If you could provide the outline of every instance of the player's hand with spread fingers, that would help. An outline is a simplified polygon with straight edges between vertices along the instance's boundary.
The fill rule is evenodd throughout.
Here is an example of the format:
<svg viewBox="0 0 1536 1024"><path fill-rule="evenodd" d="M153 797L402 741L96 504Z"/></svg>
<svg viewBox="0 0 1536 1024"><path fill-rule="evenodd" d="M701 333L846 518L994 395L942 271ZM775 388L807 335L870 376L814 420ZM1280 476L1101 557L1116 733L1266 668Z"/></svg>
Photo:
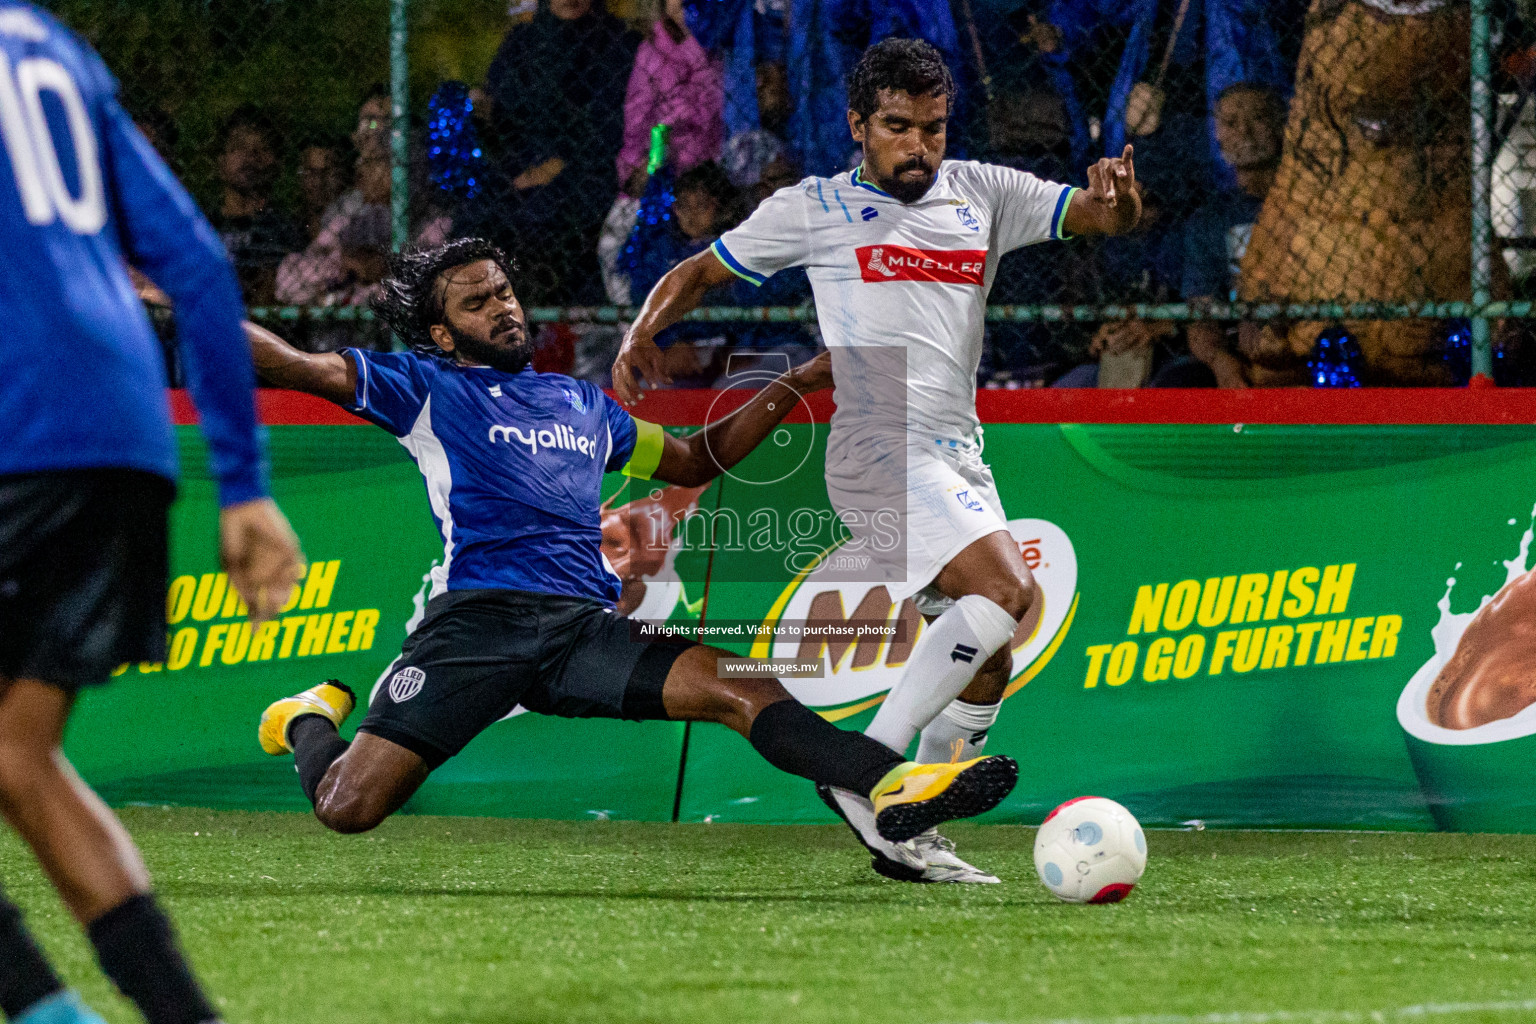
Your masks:
<svg viewBox="0 0 1536 1024"><path fill-rule="evenodd" d="M643 377L647 387L654 389L671 383L671 377L666 373L663 354L652 337L631 328L623 342L612 369L613 388L624 405L635 405L644 396L634 374L637 369Z"/></svg>
<svg viewBox="0 0 1536 1024"><path fill-rule="evenodd" d="M304 574L305 564L298 541L285 516L271 499L259 499L227 506L220 513L220 557L231 583L249 608L250 621L259 623L269 619L286 604L294 587Z"/></svg>

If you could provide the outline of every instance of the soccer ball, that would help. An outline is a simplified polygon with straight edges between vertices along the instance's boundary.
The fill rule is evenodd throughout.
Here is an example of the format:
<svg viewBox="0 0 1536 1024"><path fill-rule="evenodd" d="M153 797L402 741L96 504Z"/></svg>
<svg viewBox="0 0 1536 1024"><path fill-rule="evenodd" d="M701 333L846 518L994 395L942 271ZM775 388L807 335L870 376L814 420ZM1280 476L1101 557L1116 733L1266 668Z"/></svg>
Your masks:
<svg viewBox="0 0 1536 1024"><path fill-rule="evenodd" d="M1035 866L1043 885L1062 900L1077 903L1115 903L1129 895L1145 869L1147 854L1144 832L1130 811L1114 801L1098 797L1080 797L1061 804L1046 817L1037 834L1034 847Z"/></svg>

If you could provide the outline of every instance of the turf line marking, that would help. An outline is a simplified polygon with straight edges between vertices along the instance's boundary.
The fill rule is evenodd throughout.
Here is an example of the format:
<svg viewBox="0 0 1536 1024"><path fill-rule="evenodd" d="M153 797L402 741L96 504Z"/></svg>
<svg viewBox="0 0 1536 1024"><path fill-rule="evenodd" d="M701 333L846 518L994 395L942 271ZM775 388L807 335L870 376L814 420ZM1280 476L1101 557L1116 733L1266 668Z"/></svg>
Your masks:
<svg viewBox="0 0 1536 1024"><path fill-rule="evenodd" d="M1479 1013L1536 1012L1536 999L1516 1001L1429 1003L1370 1010L1313 1010L1187 1014L1156 1014L1087 1018L1030 1018L1027 1024L1276 1024L1334 1022L1378 1022L1390 1020L1407 1020ZM972 1024L1003 1024L999 1022L977 1021Z"/></svg>

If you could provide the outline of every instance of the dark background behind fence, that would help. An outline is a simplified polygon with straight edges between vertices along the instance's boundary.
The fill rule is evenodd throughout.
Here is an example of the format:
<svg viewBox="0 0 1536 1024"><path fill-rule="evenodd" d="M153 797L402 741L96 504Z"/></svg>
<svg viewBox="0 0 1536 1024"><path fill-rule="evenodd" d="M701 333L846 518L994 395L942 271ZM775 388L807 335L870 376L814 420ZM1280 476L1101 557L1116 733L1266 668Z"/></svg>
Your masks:
<svg viewBox="0 0 1536 1024"><path fill-rule="evenodd" d="M391 344L365 310L392 243L483 234L519 259L518 294L540 326L538 366L605 381L625 314L663 273L749 214L765 195L808 174L835 175L858 161L844 122L843 76L866 44L889 35L922 35L941 49L958 76L949 154L1006 164L1078 184L1090 160L1134 142L1147 215L1131 236L1028 248L1001 261L979 383L994 386L1463 384L1485 300L1517 302L1496 311L1529 314L1527 205L1536 217L1536 133L1529 100L1536 62L1528 3L1487 3L1492 114L1481 136L1470 96L1479 37L1470 4L1367 0L614 0L551 0L510 5L499 0L361 0L60 0L49 6L99 48L122 82L124 102L190 187L230 247L254 314L308 349ZM742 284L709 296L710 312L669 332L668 357L679 385L710 385L749 365L808 357L818 345L804 273L786 270L761 290ZM1509 385L1533 380L1525 319L1497 316L1490 323L1493 377ZM410 36L405 161L392 148L390 24L403 11ZM1491 170L1493 256L1476 287L1474 182ZM657 123L669 126L663 161L648 174ZM390 215L391 192L408 196L402 223ZM1474 160L1480 136L1491 167Z"/></svg>

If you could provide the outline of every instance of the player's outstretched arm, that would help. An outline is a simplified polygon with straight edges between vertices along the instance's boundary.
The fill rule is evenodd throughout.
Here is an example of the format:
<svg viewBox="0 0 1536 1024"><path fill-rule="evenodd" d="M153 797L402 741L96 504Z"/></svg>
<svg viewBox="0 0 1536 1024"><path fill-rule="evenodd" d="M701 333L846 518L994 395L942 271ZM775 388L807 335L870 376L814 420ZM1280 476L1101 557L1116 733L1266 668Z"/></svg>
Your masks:
<svg viewBox="0 0 1536 1024"><path fill-rule="evenodd" d="M1131 230L1141 217L1141 199L1135 187L1134 148L1128 143L1120 158L1102 158L1088 168L1089 188L1073 194L1063 225L1067 235L1121 234Z"/></svg>
<svg viewBox="0 0 1536 1024"><path fill-rule="evenodd" d="M632 406L643 397L635 376L637 370L651 389L671 382L664 368L662 354L655 342L656 335L679 320L698 305L708 291L733 280L732 272L708 249L679 264L660 279L647 297L634 323L625 337L612 369L613 388L623 404Z"/></svg>
<svg viewBox="0 0 1536 1024"><path fill-rule="evenodd" d="M727 416L686 437L665 436L661 458L652 477L664 482L690 487L703 486L738 463L760 444L798 403L801 396L829 387L833 384L829 352L823 353L782 375L760 391L743 406Z"/></svg>
<svg viewBox="0 0 1536 1024"><path fill-rule="evenodd" d="M263 381L281 388L309 393L339 404L351 406L356 390L356 367L352 360L338 353L306 353L299 351L275 334L253 323L246 321L243 325L257 372Z"/></svg>

